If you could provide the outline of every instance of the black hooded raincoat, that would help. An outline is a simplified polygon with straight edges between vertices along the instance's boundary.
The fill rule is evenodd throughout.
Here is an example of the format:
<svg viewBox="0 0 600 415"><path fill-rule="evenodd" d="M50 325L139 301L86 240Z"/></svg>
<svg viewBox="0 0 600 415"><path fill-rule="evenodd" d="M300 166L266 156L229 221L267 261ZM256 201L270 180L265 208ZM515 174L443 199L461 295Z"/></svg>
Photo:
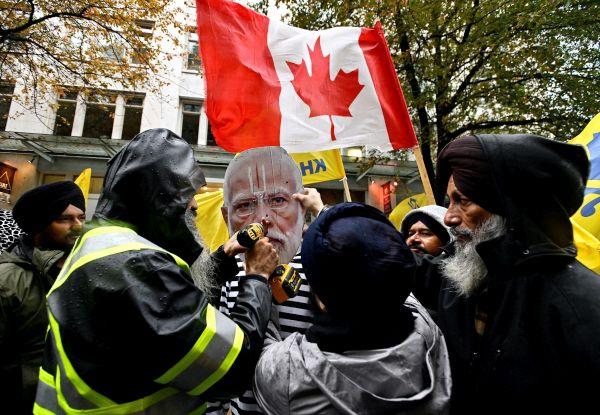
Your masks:
<svg viewBox="0 0 600 415"><path fill-rule="evenodd" d="M207 296L195 287L184 262L191 264L202 250L183 219L187 205L197 189L204 184L204 178L187 143L168 130L158 129L140 133L110 161L103 192L94 217L95 223L78 241L48 297L51 331L38 389L35 411L43 414L45 408L58 413L89 409L94 414L162 414L201 413L208 399L230 398L247 388L260 352L270 312L271 294L265 279L252 275L242 278L236 306L228 319L209 305ZM223 280L238 272L233 259L233 267L220 263L231 275L220 275Z"/></svg>
<svg viewBox="0 0 600 415"><path fill-rule="evenodd" d="M507 222L507 233L499 238L482 243L476 247L488 270L485 286L467 298L458 295L448 280L441 277L434 267L423 266L415 293L423 304L438 311L438 323L446 339L450 355L453 383L452 413L511 413L594 413L598 411L597 395L600 385L600 277L577 261L569 218L581 204L588 171L587 156L582 148L533 136L486 135L477 137L491 166L496 191L503 196ZM475 316L477 307L487 312L487 322L482 336L475 331ZM438 169L440 181L447 183L451 171L442 164Z"/></svg>

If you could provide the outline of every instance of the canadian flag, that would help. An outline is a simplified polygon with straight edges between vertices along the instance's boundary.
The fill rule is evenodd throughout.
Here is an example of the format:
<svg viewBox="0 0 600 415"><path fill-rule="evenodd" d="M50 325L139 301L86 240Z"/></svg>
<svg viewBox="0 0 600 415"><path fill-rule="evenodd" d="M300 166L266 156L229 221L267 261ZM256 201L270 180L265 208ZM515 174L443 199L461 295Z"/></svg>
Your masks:
<svg viewBox="0 0 600 415"><path fill-rule="evenodd" d="M239 4L228 0L197 0L198 29L202 59L207 87L207 103L206 112L218 144L227 151L238 152L250 148L270 145L281 146L293 153L366 145L386 150L415 147L417 142L401 89L380 24L371 29L365 28L340 27L321 31L307 31L270 19Z"/></svg>

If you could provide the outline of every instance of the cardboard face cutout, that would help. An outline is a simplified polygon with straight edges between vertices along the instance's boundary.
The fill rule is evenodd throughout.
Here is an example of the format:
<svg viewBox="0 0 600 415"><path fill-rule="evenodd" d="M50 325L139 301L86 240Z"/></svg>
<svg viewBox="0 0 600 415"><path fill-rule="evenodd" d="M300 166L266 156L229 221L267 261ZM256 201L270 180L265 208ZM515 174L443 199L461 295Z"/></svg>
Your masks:
<svg viewBox="0 0 600 415"><path fill-rule="evenodd" d="M281 264L290 262L298 250L301 242L304 219L303 210L300 203L292 198L292 194L302 190L302 176L297 166L291 157L281 147L264 147L243 151L229 165L225 175L224 190L224 204L223 211L231 235L249 223L260 222L264 219L269 220L268 236L279 255Z"/></svg>

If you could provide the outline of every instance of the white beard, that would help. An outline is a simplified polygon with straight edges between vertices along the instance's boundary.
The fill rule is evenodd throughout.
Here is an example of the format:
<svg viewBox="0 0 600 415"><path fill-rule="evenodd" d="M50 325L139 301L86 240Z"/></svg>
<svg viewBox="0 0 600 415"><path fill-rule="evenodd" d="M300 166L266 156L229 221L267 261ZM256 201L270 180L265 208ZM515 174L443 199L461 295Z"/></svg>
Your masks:
<svg viewBox="0 0 600 415"><path fill-rule="evenodd" d="M190 267L190 273L196 287L207 295L211 295L215 290L219 288L215 280L214 275L216 265L213 260L209 251L197 229L195 222L196 218L195 214L191 210L187 210L185 216L186 224L198 243L203 247L202 252Z"/></svg>
<svg viewBox="0 0 600 415"><path fill-rule="evenodd" d="M445 277L449 279L452 285L460 295L467 297L471 295L481 284L484 280L487 274L487 269L483 261L475 249L477 245L485 241L496 238L506 233L506 220L502 217L498 215L493 215L482 223L473 231L469 230L452 228L451 231L455 236L467 236L466 240L457 239L455 243L455 254L441 262L441 271Z"/></svg>
<svg viewBox="0 0 600 415"><path fill-rule="evenodd" d="M283 242L283 246L276 244L275 248L279 257L279 264L289 264L299 251L302 241L304 218L301 210L299 210L296 222L288 232L283 233L274 227L268 229L266 237L267 236ZM235 234L230 221L228 221L228 228L231 235ZM242 253L238 255L245 263L245 255Z"/></svg>
<svg viewBox="0 0 600 415"><path fill-rule="evenodd" d="M272 237L284 241L284 246L278 249L277 252L279 257L280 263L287 264L292 261L292 260L299 250L302 240L302 230L304 223L304 218L299 214L298 220L291 230L284 234L274 229L268 231L267 237Z"/></svg>

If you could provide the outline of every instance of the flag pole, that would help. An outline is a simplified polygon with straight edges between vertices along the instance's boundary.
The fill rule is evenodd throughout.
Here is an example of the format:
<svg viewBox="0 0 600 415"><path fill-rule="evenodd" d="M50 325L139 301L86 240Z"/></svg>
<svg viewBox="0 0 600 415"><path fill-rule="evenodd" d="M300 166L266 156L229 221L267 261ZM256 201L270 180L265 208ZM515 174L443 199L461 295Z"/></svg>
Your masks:
<svg viewBox="0 0 600 415"><path fill-rule="evenodd" d="M428 203L432 205L436 204L434 195L425 165L423 157L420 146L416 144L416 146L412 148L417 164L421 179Z"/></svg>
<svg viewBox="0 0 600 415"><path fill-rule="evenodd" d="M341 179L344 187L344 191L346 202L352 202L350 192L347 179L347 176L345 176Z"/></svg>

